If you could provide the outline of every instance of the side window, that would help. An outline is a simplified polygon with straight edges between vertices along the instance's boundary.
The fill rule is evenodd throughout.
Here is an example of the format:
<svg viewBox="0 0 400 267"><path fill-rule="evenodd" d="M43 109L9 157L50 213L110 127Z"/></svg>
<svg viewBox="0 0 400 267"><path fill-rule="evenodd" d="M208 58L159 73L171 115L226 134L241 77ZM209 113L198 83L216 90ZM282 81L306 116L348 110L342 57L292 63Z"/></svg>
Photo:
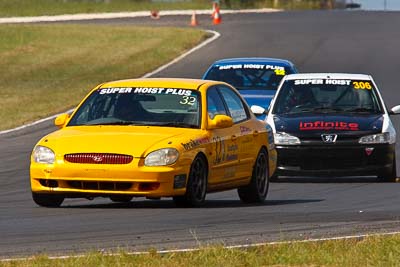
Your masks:
<svg viewBox="0 0 400 267"><path fill-rule="evenodd" d="M95 120L101 118L105 118L112 117L113 113L113 104L116 99L113 95L105 96L100 96L98 91L94 91L85 102L78 110L73 117L69 123L69 125L82 124L86 124L87 122Z"/></svg>
<svg viewBox="0 0 400 267"><path fill-rule="evenodd" d="M227 112L225 108L222 100L219 93L218 92L216 87L211 87L207 92L207 111L210 118L211 119L212 119L217 115L221 114L222 115L227 115Z"/></svg>
<svg viewBox="0 0 400 267"><path fill-rule="evenodd" d="M250 114L246 111L247 109L244 105L241 99L234 91L227 87L221 86L220 91L225 101L229 111L230 115L232 118L234 123L236 123L248 119L249 115Z"/></svg>

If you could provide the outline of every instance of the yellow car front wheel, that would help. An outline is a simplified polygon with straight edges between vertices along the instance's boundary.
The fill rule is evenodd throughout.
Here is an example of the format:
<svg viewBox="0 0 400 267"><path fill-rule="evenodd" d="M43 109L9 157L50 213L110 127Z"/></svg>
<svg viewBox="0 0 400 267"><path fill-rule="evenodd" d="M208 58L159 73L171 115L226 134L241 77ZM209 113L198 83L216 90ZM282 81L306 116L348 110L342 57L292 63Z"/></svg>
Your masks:
<svg viewBox="0 0 400 267"><path fill-rule="evenodd" d="M50 194L44 194L32 192L32 197L35 203L40 206L45 207L59 207L62 203L64 200L64 196L60 195Z"/></svg>
<svg viewBox="0 0 400 267"><path fill-rule="evenodd" d="M197 207L203 205L205 201L207 189L207 182L208 170L206 160L203 155L198 155L192 163L189 174L186 191L185 195L181 196L177 196L173 198L177 206L184 207Z"/></svg>
<svg viewBox="0 0 400 267"><path fill-rule="evenodd" d="M113 202L122 203L129 203L133 198L132 196L118 195L114 196L110 196L110 200Z"/></svg>

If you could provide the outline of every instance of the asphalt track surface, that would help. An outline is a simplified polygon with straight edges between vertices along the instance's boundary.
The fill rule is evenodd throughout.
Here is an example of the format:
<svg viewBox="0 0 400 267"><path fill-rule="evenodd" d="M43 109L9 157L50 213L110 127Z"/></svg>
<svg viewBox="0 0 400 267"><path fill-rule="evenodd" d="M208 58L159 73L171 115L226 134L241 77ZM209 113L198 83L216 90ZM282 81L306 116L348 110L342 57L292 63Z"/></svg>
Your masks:
<svg viewBox="0 0 400 267"><path fill-rule="evenodd" d="M78 253L87 250L126 248L133 251L142 251L150 248L163 249L185 248L214 243L227 245L335 236L394 231L400 230L400 184L378 183L375 178L286 178L277 183L272 183L267 200L264 205L245 205L240 202L235 191L208 194L206 204L203 208L187 209L176 208L170 199L152 200L137 199L128 204L115 204L106 199L96 199L92 201L82 199L67 199L61 208L56 209L42 208L35 205L31 199L29 183L29 154L38 139L55 128L47 122L24 130L0 136L0 254L0 258L31 255L39 253L58 254ZM222 24L212 27L209 16L199 16L201 27L217 30L223 35L214 42L155 76L190 77L200 77L210 63L219 58L257 56L285 58L292 60L302 72L351 72L372 74L381 90L388 107L400 104L399 82L400 56L399 13L326 11L259 14L225 15ZM145 18L139 19L123 19L108 21L92 21L83 23L114 23L128 25L169 25L188 26L189 16L163 17L156 21ZM400 134L400 116L392 118Z"/></svg>

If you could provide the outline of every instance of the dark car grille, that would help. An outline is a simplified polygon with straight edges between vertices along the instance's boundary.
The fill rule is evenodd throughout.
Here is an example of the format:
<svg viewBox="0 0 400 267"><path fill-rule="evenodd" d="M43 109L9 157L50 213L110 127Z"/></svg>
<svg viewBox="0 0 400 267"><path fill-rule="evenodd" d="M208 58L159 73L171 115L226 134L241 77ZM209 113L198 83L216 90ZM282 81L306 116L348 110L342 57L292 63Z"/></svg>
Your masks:
<svg viewBox="0 0 400 267"><path fill-rule="evenodd" d="M350 158L327 157L323 158L306 158L302 160L299 161L298 164L302 169L307 170L315 170L336 169L341 170L341 169L345 170L346 169L354 168L366 165L366 161L356 157Z"/></svg>
<svg viewBox="0 0 400 267"><path fill-rule="evenodd" d="M328 170L332 169L339 170L350 170L353 168L359 168L374 165L384 165L387 161L388 147L384 145L381 146L377 145L373 146L374 150L372 154L368 156L365 150L365 146L344 146L326 145L328 146L289 147L277 147L279 165L284 166L298 166L302 170Z"/></svg>
<svg viewBox="0 0 400 267"><path fill-rule="evenodd" d="M127 155L118 154L100 153L79 153L75 154L66 154L64 157L65 160L72 163L91 164L128 164L133 160L133 156Z"/></svg>

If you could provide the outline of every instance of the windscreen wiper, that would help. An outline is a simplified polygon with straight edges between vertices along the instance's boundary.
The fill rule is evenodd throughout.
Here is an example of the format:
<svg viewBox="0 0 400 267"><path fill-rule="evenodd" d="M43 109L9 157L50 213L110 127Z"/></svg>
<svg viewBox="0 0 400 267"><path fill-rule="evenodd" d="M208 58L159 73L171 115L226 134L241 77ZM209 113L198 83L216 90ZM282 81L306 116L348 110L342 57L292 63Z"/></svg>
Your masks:
<svg viewBox="0 0 400 267"><path fill-rule="evenodd" d="M324 113L331 112L345 112L345 110L339 108L325 107L303 107L305 108L301 108L291 111L282 113L285 114L296 114L307 113L311 113L316 112L316 113L320 112Z"/></svg>
<svg viewBox="0 0 400 267"><path fill-rule="evenodd" d="M347 109L346 112L355 112L366 113L364 112L371 113L377 113L379 112L375 109L369 108L357 107L359 108Z"/></svg>
<svg viewBox="0 0 400 267"><path fill-rule="evenodd" d="M169 126L174 127L191 128L198 128L198 125L190 124L182 122L167 122L165 123L158 123L153 125L156 126Z"/></svg>
<svg viewBox="0 0 400 267"><path fill-rule="evenodd" d="M149 125L149 123L147 122L128 121L126 121L120 120L122 121L116 121L108 122L98 123L91 124L89 123L85 125Z"/></svg>
<svg viewBox="0 0 400 267"><path fill-rule="evenodd" d="M327 107L319 106L321 107L316 107L312 108L312 111L317 111L330 112L334 111L332 112L343 112L346 110L339 108L331 107Z"/></svg>

